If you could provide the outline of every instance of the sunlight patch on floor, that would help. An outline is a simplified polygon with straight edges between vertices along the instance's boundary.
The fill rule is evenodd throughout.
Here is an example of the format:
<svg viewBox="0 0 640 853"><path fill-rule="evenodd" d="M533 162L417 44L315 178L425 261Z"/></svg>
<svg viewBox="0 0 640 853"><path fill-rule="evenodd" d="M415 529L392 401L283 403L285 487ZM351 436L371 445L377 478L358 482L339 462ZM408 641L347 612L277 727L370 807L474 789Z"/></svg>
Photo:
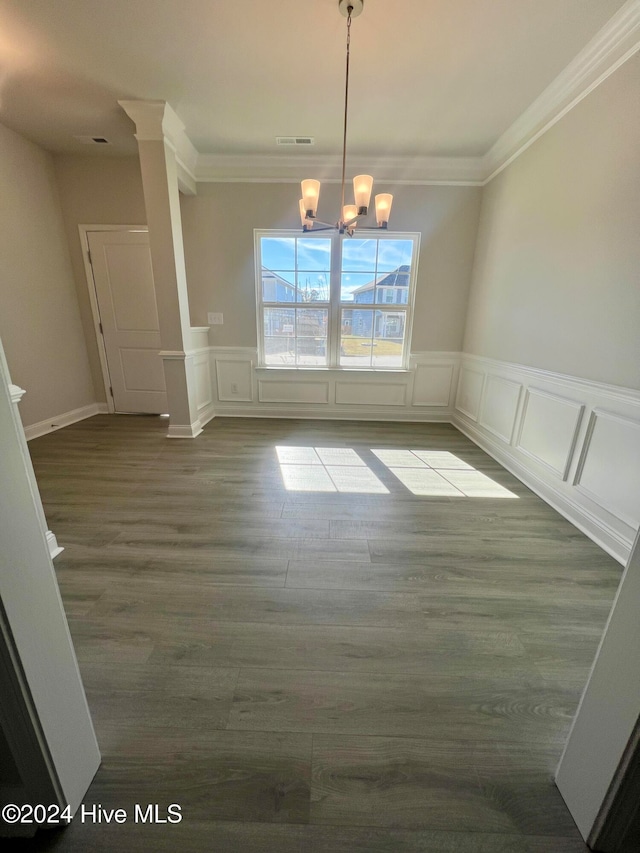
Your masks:
<svg viewBox="0 0 640 853"><path fill-rule="evenodd" d="M285 487L289 491L316 492L333 492L359 494L388 494L389 490L370 469L354 449L348 448L325 448L277 446L276 450Z"/></svg>
<svg viewBox="0 0 640 853"><path fill-rule="evenodd" d="M452 497L517 498L518 496L449 451L430 450L384 449L370 451L408 491L417 496ZM389 490L353 448L335 448L284 445L275 447L284 484L287 491L365 494L390 494Z"/></svg>

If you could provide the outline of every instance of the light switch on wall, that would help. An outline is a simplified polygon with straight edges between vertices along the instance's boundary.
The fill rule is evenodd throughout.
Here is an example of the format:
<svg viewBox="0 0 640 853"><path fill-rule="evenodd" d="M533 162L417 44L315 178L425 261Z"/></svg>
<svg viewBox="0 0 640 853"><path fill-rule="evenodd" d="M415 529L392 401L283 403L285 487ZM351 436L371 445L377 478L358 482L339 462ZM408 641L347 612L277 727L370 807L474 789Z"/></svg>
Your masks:
<svg viewBox="0 0 640 853"><path fill-rule="evenodd" d="M208 313L208 321L209 325L223 325L223 313Z"/></svg>

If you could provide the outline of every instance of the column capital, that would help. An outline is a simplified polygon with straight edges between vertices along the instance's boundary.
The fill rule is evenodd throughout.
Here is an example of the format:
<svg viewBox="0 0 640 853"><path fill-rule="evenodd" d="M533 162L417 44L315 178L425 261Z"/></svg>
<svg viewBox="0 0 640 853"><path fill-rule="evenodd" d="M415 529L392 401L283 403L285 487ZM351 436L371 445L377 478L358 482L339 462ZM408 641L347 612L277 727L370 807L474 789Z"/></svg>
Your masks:
<svg viewBox="0 0 640 853"><path fill-rule="evenodd" d="M160 100L119 100L119 104L136 125L135 137L139 141L162 141L168 143L175 156L178 169L178 179L180 190L187 195L196 195L195 171L198 157L198 153L187 135L184 124L168 102Z"/></svg>
<svg viewBox="0 0 640 853"><path fill-rule="evenodd" d="M158 100L119 100L119 104L136 125L136 140L152 140L161 141L166 139L177 149L181 142L181 138L185 132L185 125L172 108L166 101Z"/></svg>
<svg viewBox="0 0 640 853"><path fill-rule="evenodd" d="M9 390L12 402L15 403L19 403L26 392L26 391L18 386L13 384L9 384Z"/></svg>

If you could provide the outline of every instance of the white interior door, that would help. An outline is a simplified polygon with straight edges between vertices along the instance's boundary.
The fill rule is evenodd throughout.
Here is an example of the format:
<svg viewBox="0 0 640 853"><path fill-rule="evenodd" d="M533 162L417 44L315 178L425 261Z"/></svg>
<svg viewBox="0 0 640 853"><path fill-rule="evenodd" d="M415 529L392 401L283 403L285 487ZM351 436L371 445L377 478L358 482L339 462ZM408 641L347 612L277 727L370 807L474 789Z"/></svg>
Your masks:
<svg viewBox="0 0 640 853"><path fill-rule="evenodd" d="M168 411L163 365L159 355L160 335L148 237L148 233L139 231L89 231L88 238L92 268L113 397L116 412L129 413L138 412L159 414Z"/></svg>

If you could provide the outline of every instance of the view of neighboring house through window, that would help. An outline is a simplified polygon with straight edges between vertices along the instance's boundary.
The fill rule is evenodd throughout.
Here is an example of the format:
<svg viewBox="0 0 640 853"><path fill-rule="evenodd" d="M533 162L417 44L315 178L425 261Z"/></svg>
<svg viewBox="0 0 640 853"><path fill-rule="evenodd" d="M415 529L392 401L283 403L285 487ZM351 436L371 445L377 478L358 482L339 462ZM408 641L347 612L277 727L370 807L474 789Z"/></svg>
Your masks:
<svg viewBox="0 0 640 853"><path fill-rule="evenodd" d="M371 237L341 235L337 233L295 236L290 232L256 231L256 257L260 344L260 364L268 366L346 367L377 369L399 369L407 366L409 354L409 334L415 284L419 234L393 234Z"/></svg>

